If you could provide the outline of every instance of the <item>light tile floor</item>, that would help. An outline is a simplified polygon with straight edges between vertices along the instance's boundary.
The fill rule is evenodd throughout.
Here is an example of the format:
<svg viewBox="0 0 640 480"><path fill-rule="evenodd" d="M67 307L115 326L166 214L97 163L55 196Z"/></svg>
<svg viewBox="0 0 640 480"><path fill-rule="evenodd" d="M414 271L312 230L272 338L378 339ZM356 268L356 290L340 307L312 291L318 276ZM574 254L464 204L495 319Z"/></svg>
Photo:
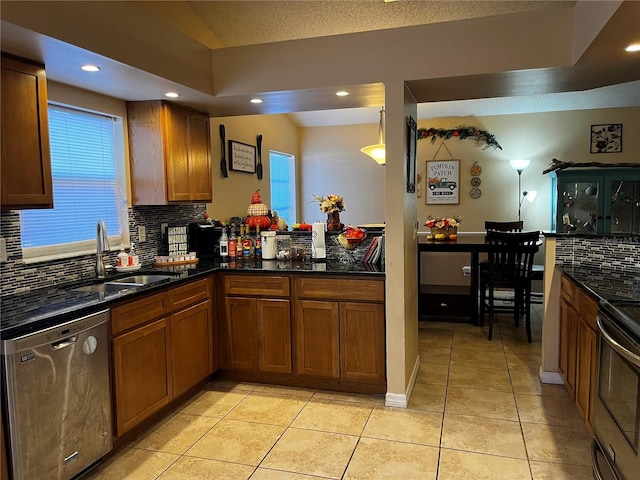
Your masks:
<svg viewBox="0 0 640 480"><path fill-rule="evenodd" d="M533 343L528 345L523 327L514 328L508 317L503 317L492 342L486 339L487 328L440 322L420 322L419 334L421 365L408 409L386 408L382 397L345 394L240 383L212 381L201 393L143 434L86 478L93 480L147 479L286 480L342 479L349 480L477 480L591 480L589 434L562 385L542 385L538 379L541 328L540 306L534 306Z"/></svg>

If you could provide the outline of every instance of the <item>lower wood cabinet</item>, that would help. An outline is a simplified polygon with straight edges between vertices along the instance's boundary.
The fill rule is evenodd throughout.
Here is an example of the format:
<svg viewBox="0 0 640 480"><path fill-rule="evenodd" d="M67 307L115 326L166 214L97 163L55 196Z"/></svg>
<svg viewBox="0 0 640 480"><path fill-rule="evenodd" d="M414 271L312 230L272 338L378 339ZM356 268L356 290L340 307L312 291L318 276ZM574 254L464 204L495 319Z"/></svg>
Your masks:
<svg viewBox="0 0 640 480"><path fill-rule="evenodd" d="M291 315L290 300L286 298L262 298L262 294L268 291L272 295L288 295L290 280L286 277L267 277L261 282L259 276L246 276L230 275L225 278L225 309L228 361L230 369L285 373L292 373L291 346ZM254 297L242 296L244 295L257 295Z"/></svg>
<svg viewBox="0 0 640 480"><path fill-rule="evenodd" d="M334 276L228 274L220 284L225 296L226 367L232 376L246 380L276 382L292 385L372 392L383 391L386 381L384 280L349 276ZM272 375L262 375L266 371Z"/></svg>
<svg viewBox="0 0 640 480"><path fill-rule="evenodd" d="M344 278L317 278L303 277L296 279L296 292L299 298L296 303L296 342L297 374L331 378L361 383L386 384L384 282L379 280Z"/></svg>
<svg viewBox="0 0 640 480"><path fill-rule="evenodd" d="M116 422L117 426L117 434L120 435L166 405L172 397L171 384L168 380L168 361L167 348L169 332L166 319L161 319L113 339L113 351Z"/></svg>
<svg viewBox="0 0 640 480"><path fill-rule="evenodd" d="M174 397L179 396L211 373L210 367L211 345L210 339L212 330L211 311L209 302L205 301L195 305L175 314L170 317L171 373L173 392Z"/></svg>
<svg viewBox="0 0 640 480"><path fill-rule="evenodd" d="M116 436L122 435L167 405L174 399L212 374L212 337L213 327L209 280L203 279L115 306L112 310L112 351L116 430Z"/></svg>
<svg viewBox="0 0 640 480"><path fill-rule="evenodd" d="M560 303L560 335L559 368L559 372L565 384L565 386L571 398L575 398L576 378L576 363L578 315L576 311L565 299L561 298Z"/></svg>
<svg viewBox="0 0 640 480"><path fill-rule="evenodd" d="M559 372L564 380L567 391L574 402L587 427L592 431L596 373L596 329L597 301L566 276L562 276L560 304L559 363Z"/></svg>
<svg viewBox="0 0 640 480"><path fill-rule="evenodd" d="M298 374L336 378L340 378L340 337L339 302L301 300L296 303L296 338L297 370Z"/></svg>

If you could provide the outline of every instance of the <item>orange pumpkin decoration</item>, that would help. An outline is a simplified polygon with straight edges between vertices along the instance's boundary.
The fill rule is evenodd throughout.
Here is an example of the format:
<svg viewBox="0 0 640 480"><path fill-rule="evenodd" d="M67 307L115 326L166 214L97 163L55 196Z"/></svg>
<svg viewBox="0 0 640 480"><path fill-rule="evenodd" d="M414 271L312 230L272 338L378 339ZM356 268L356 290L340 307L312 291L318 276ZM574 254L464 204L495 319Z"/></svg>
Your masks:
<svg viewBox="0 0 640 480"><path fill-rule="evenodd" d="M251 229L253 229L257 226L264 230L269 228L271 224L271 219L267 216L268 210L267 206L262 201L259 190L256 190L252 196L250 205L247 211L247 216L245 224Z"/></svg>

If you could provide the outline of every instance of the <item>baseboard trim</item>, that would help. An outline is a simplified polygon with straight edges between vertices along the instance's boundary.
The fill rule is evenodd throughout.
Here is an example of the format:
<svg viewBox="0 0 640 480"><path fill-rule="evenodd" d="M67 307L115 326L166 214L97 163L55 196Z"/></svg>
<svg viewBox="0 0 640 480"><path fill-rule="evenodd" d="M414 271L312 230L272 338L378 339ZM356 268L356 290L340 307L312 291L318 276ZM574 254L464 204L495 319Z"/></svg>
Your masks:
<svg viewBox="0 0 640 480"><path fill-rule="evenodd" d="M551 384L558 384L562 385L565 383L559 373L555 372L545 372L540 366L539 373L539 377L542 383Z"/></svg>
<svg viewBox="0 0 640 480"><path fill-rule="evenodd" d="M405 394L386 393L385 398L385 406L403 408L407 408L410 397L414 387L417 376L420 366L420 358L418 354L415 362L410 379L406 389Z"/></svg>

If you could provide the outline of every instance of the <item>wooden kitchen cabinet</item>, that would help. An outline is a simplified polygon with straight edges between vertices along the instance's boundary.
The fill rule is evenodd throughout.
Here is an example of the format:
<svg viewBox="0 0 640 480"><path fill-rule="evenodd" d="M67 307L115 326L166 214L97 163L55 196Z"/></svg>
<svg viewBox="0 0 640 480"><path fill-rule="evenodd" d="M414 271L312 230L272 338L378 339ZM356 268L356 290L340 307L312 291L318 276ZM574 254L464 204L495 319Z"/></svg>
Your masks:
<svg viewBox="0 0 640 480"><path fill-rule="evenodd" d="M384 295L384 281L374 280L338 278L319 278L304 277L296 279L296 342L297 374L333 378L361 383L385 384L386 378Z"/></svg>
<svg viewBox="0 0 640 480"><path fill-rule="evenodd" d="M559 372L565 384L565 386L571 398L575 400L576 370L577 332L578 321L577 313L573 307L565 300L561 297L560 304L560 330L559 367Z"/></svg>
<svg viewBox="0 0 640 480"><path fill-rule="evenodd" d="M1 159L1 184L0 201L3 210L33 208L53 208L53 195L49 136L46 73L43 65L8 55L2 54L1 65Z"/></svg>
<svg viewBox="0 0 640 480"><path fill-rule="evenodd" d="M163 205L175 202L212 202L212 174L210 144L209 119L207 114L163 101L127 102L133 205Z"/></svg>
<svg viewBox="0 0 640 480"><path fill-rule="evenodd" d="M281 277L246 275L227 275L224 280L225 290L225 309L228 363L231 369L286 373L292 373L291 348L291 325L289 293L289 277ZM279 296L287 298L263 298L262 295L268 294L275 297Z"/></svg>
<svg viewBox="0 0 640 480"><path fill-rule="evenodd" d="M206 377L211 373L211 343L210 339L212 331L211 308L208 301L204 301L170 316L171 373L173 396L177 397Z"/></svg>
<svg viewBox="0 0 640 480"><path fill-rule="evenodd" d="M299 374L324 377L339 378L340 374L340 340L339 303L331 301L298 300L296 304L296 338L297 370Z"/></svg>
<svg viewBox="0 0 640 480"><path fill-rule="evenodd" d="M560 318L559 372L564 380L566 389L574 402L587 427L592 431L595 388L596 364L596 329L597 301L569 278L563 275L561 279Z"/></svg>
<svg viewBox="0 0 640 480"><path fill-rule="evenodd" d="M171 386L168 376L168 360L167 347L169 335L167 319L162 319L141 327L113 339L113 367L115 394L116 426L118 436L122 434L168 404L172 397Z"/></svg>
<svg viewBox="0 0 640 480"><path fill-rule="evenodd" d="M575 403L588 428L593 431L593 413L595 389L596 363L596 328L597 306L597 302L582 290L580 293L580 319L578 327L577 344L576 390Z"/></svg>
<svg viewBox="0 0 640 480"><path fill-rule="evenodd" d="M213 323L211 301L211 279L200 279L116 305L111 310L113 375L116 435L121 436L209 376L213 371Z"/></svg>

